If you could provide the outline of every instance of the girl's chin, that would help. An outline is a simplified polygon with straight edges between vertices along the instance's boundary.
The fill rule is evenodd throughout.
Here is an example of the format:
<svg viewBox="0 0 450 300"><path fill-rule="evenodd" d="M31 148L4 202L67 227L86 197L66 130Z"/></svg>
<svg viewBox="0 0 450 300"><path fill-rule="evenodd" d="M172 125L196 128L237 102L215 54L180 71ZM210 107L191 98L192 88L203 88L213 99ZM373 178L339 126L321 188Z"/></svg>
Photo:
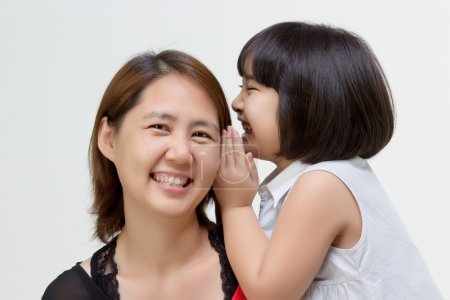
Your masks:
<svg viewBox="0 0 450 300"><path fill-rule="evenodd" d="M259 158L259 150L258 146L249 142L250 141L243 140L244 145L244 149L245 153L251 152L253 157L255 158Z"/></svg>
<svg viewBox="0 0 450 300"><path fill-rule="evenodd" d="M251 144L252 136L250 133L246 133L244 132L241 136L242 141L244 145L244 146L248 144Z"/></svg>

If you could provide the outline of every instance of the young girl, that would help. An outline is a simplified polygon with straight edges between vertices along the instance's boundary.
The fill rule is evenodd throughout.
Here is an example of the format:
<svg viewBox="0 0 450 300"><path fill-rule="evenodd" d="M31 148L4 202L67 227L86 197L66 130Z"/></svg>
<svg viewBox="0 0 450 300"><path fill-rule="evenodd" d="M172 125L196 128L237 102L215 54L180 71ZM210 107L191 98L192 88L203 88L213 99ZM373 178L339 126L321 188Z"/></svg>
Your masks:
<svg viewBox="0 0 450 300"><path fill-rule="evenodd" d="M366 160L379 152L390 141L394 128L394 116L390 90L380 65L367 44L359 37L344 30L322 25L289 22L274 25L262 31L249 40L242 50L238 60L238 70L243 79L242 90L232 104L244 129L243 146L237 132L230 127L226 132L220 169L215 185L215 191L221 206L227 252L233 269L248 299L441 299L440 295L420 254ZM261 184L258 191L261 197L260 226L251 206L258 179L252 156L276 163L276 168Z"/></svg>
<svg viewBox="0 0 450 300"><path fill-rule="evenodd" d="M89 258L63 273L50 284L43 295L43 300L62 299L70 300L89 299L113 300L123 299L239 299L240 292L236 293L237 283L227 260L220 228L207 219L205 208L215 197L211 187L218 170L220 131L231 123L226 100L218 81L206 67L193 57L178 51L164 51L157 54L144 54L133 58L118 71L106 90L96 116L90 147L90 163L94 195L93 212L96 217L96 235L105 245Z"/></svg>

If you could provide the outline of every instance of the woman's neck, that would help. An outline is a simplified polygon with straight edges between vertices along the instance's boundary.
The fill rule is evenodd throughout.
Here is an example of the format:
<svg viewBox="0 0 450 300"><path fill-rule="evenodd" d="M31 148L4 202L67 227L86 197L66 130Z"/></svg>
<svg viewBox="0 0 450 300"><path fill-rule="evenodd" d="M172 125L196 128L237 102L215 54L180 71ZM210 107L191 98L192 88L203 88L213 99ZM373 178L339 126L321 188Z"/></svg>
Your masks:
<svg viewBox="0 0 450 300"><path fill-rule="evenodd" d="M195 213L191 216L182 220L155 218L147 215L141 211L137 213L130 212L125 214L126 223L121 233L118 238L115 259L121 273L124 274L144 275L150 273L156 273L160 274L167 273L178 269L191 263L197 259L202 257L202 251L206 251L210 248L208 238L208 233L206 229L200 226L196 217Z"/></svg>

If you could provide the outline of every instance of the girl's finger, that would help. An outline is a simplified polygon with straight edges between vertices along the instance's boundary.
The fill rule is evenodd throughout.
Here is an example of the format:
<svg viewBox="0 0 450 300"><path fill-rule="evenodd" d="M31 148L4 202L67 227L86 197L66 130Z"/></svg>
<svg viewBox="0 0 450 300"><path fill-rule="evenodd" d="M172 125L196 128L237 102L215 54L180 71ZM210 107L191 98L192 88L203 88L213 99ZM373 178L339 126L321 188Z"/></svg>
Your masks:
<svg viewBox="0 0 450 300"><path fill-rule="evenodd" d="M232 135L233 147L235 162L238 163L242 164L243 166L246 164L245 159L245 151L244 149L242 140L238 133L236 129L232 128Z"/></svg>
<svg viewBox="0 0 450 300"><path fill-rule="evenodd" d="M227 133L225 129L222 130L222 135L220 147L221 152L220 153L221 155L219 161L219 166L220 170L224 170L227 164L227 158L225 154L226 152L226 143L225 141L226 137L226 133Z"/></svg>
<svg viewBox="0 0 450 300"><path fill-rule="evenodd" d="M221 155L226 157L226 162L227 166L235 168L235 160L233 146L233 139L231 133L232 128L233 127L229 126L227 128L226 135L224 139L224 145L225 145L223 154Z"/></svg>
<svg viewBox="0 0 450 300"><path fill-rule="evenodd" d="M245 155L245 160L249 171L250 177L252 181L255 185L258 185L259 183L259 178L256 166L255 161L251 152L250 152Z"/></svg>

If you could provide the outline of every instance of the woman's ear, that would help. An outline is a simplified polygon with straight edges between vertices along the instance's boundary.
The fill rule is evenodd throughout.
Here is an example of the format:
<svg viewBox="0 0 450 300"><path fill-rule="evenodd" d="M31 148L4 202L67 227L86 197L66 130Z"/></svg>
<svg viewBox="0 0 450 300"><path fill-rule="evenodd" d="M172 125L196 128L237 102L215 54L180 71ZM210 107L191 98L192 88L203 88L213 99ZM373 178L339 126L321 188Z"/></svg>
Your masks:
<svg viewBox="0 0 450 300"><path fill-rule="evenodd" d="M111 161L114 162L114 144L115 132L113 128L108 124L108 119L107 117L103 117L100 123L100 125L98 133L98 147L102 154Z"/></svg>

